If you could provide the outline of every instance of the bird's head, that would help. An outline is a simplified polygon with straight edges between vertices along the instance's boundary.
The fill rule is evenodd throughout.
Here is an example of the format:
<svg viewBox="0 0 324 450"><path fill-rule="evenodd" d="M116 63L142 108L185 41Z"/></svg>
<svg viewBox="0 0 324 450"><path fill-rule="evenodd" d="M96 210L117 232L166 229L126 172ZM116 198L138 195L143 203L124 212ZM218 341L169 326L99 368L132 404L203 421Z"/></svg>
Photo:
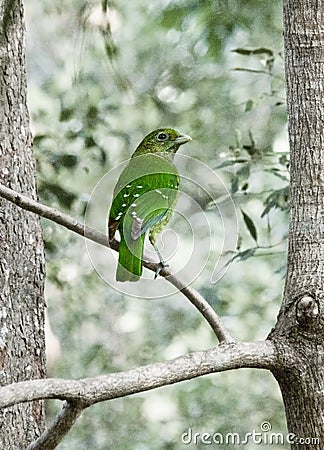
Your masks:
<svg viewBox="0 0 324 450"><path fill-rule="evenodd" d="M171 128L161 128L153 131L146 136L138 146L133 156L136 156L147 153L161 153L172 154L176 153L181 145L191 141L191 137L187 135L183 134L176 130Z"/></svg>

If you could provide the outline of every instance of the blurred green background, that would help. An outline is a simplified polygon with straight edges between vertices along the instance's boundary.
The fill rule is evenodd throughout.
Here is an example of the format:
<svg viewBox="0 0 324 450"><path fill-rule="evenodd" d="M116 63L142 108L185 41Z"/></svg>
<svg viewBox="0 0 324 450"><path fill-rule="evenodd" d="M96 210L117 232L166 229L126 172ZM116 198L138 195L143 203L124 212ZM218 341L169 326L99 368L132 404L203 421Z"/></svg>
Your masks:
<svg viewBox="0 0 324 450"><path fill-rule="evenodd" d="M98 227L103 230L115 180L111 171L130 156L141 139L154 128L171 124L194 139L180 151L214 170L226 186L235 204L239 230L228 230L237 244L226 257L233 260L224 276L213 285L210 281L213 266L204 252L201 259L207 264L193 283L223 318L231 334L238 340L264 340L275 323L283 287L288 216L288 153L284 88L281 2L262 2L255 0L200 1L140 0L127 1L31 0L26 3L29 102L38 172L38 187L41 201L66 212L82 221L87 211L98 219ZM46 302L52 330L48 343L50 377L78 378L125 370L216 345L216 340L208 325L182 295L176 294L160 299L144 300L125 295L105 282L90 259L84 240L48 221L43 221L47 266ZM259 431L262 421L270 421L274 432L285 432L286 428L280 392L273 377L265 371L244 369L197 379L146 393L97 405L85 411L59 449L86 449L175 450L185 448L207 448L203 443L186 445L180 438L190 427L197 433L244 433ZM219 213L208 197L198 195L194 186L189 184L186 190L215 225L215 241L218 235ZM93 189L108 172L107 197L87 208ZM101 266L105 266L113 278L116 254L112 260L107 250L93 250ZM151 281L136 287L138 296L153 296L165 280ZM210 183L210 196L222 205L224 191ZM49 420L61 406L61 402L50 402L48 406ZM194 181L204 176L188 163L187 171ZM249 443L247 449L270 448L267 444ZM188 221L197 219L190 205L186 211ZM186 234L178 238L187 245Z"/></svg>

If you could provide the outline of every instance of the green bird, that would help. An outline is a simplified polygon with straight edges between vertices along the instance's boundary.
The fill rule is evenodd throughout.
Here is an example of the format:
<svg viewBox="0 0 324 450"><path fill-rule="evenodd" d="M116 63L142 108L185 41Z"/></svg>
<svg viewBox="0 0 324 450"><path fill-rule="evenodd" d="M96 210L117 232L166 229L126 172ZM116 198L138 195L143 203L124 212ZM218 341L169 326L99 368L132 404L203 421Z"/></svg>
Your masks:
<svg viewBox="0 0 324 450"><path fill-rule="evenodd" d="M149 232L149 239L160 259L160 264L156 273L156 277L162 268L166 266L156 245L156 239L171 218L177 199L179 191L179 174L173 162L175 154L181 145L187 143L191 138L171 128L162 128L153 131L145 137L135 150L128 164L121 174L114 189L113 200L110 210L108 223L109 235L109 240L114 239L117 229L120 235L119 257L116 275L116 281L138 281L142 274L142 261L145 235Z"/></svg>

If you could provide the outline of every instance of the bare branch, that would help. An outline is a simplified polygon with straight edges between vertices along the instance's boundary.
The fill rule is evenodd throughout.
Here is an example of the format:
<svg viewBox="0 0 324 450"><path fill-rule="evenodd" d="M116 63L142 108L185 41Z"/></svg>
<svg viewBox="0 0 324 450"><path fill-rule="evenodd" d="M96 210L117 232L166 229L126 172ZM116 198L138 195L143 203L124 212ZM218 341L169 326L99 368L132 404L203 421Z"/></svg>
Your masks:
<svg viewBox="0 0 324 450"><path fill-rule="evenodd" d="M181 280L172 273L168 268L164 268L161 274L164 278L180 290L188 299L200 312L208 322L218 338L219 342L234 342L234 340L228 332L219 316L215 312L214 310L204 298L193 288L189 285L184 284Z"/></svg>
<svg viewBox="0 0 324 450"><path fill-rule="evenodd" d="M43 399L59 399L74 403L80 406L87 407L93 404L153 389L208 374L242 368L251 368L274 369L277 365L277 352L272 342L267 340L258 342L247 342L223 344L211 349L187 354L165 362L152 364L127 371L78 380L50 379L43 379L20 382L5 386L0 388L0 408L8 407L21 402Z"/></svg>
<svg viewBox="0 0 324 450"><path fill-rule="evenodd" d="M65 402L62 410L57 416L49 428L48 427L45 431L38 439L28 446L27 450L51 450L55 449L62 440L67 433L68 433L75 423L86 406L79 403Z"/></svg>
<svg viewBox="0 0 324 450"><path fill-rule="evenodd" d="M118 250L118 242L113 240L113 245L109 244L107 235L98 231L79 222L68 215L61 212L54 208L49 207L38 202L5 186L0 183L0 196L13 203L23 209L29 211L63 226L77 234L102 245L109 247L115 250Z"/></svg>
<svg viewBox="0 0 324 450"><path fill-rule="evenodd" d="M55 419L49 428L33 443L26 450L53 450L70 430L84 409L95 403L121 397L186 380L211 373L246 367L269 369L276 367L276 351L270 340L263 342L254 342L222 344L215 349L188 354L166 362L148 365L127 372L107 375L77 381L54 379L36 380L18 383L0 388L0 407L6 407L21 402L45 398L50 399L57 398L66 401L61 412Z"/></svg>
<svg viewBox="0 0 324 450"><path fill-rule="evenodd" d="M0 184L0 196L13 203L23 209L29 211L63 226L77 234L102 245L118 251L119 245L118 241L114 240L109 242L107 235L81 223L69 216L55 209L42 204L31 199L15 191ZM164 268L160 273L165 279L181 291L186 298L194 305L207 321L213 330L220 343L225 342L232 342L234 341L226 329L221 319L205 299L194 289L190 286L188 286L181 280L168 268ZM156 271L158 264L144 256L143 259L143 265L154 272Z"/></svg>

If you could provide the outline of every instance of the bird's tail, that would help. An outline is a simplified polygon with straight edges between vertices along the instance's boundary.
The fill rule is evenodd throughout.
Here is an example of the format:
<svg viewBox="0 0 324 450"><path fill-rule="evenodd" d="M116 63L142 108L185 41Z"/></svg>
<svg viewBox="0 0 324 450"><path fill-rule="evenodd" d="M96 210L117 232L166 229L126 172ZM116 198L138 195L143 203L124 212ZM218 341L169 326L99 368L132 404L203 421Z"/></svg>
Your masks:
<svg viewBox="0 0 324 450"><path fill-rule="evenodd" d="M134 240L130 238L127 243L124 237L122 234L119 249L119 257L116 275L116 280L121 282L130 281L138 281L142 274L142 260L143 250L144 246L145 234L144 234Z"/></svg>

